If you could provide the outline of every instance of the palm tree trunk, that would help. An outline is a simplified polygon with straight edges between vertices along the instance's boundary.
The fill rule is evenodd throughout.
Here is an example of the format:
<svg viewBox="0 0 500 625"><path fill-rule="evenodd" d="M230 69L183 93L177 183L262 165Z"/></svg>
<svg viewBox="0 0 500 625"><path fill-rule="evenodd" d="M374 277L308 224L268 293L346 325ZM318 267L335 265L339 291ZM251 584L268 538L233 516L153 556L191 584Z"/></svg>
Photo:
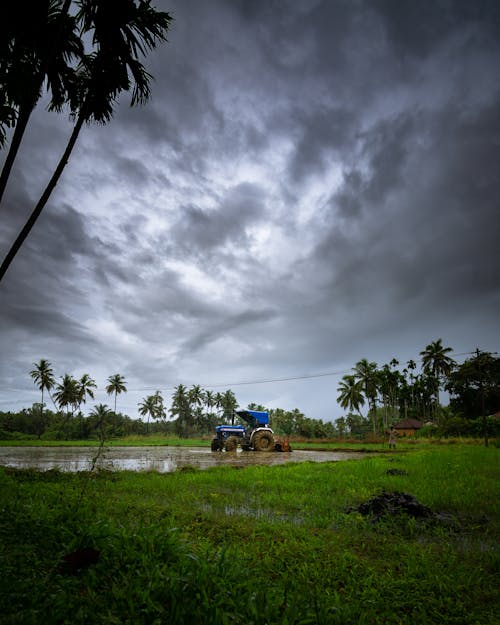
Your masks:
<svg viewBox="0 0 500 625"><path fill-rule="evenodd" d="M375 398L372 398L372 410L373 418L372 416L373 424L373 431L375 437L377 434L377 419L376 402Z"/></svg>
<svg viewBox="0 0 500 625"><path fill-rule="evenodd" d="M65 150L48 184L26 223L5 258L0 267L0 282L14 258L36 222L52 193L60 178L75 145L79 134L84 122L84 116L80 115L77 120Z"/></svg>
<svg viewBox="0 0 500 625"><path fill-rule="evenodd" d="M20 108L9 150L6 157L0 176L0 204L15 160L18 152L31 114L35 105L35 101Z"/></svg>
<svg viewBox="0 0 500 625"><path fill-rule="evenodd" d="M43 385L41 390L42 392L41 415L40 426L38 429L38 433L37 431L38 437L39 440L41 437L41 433L40 433L43 422L43 410L44 392L44 388Z"/></svg>
<svg viewBox="0 0 500 625"><path fill-rule="evenodd" d="M30 117L38 101L44 81L44 77L47 70L47 63L45 63L40 70L39 75L38 88L35 88L32 93L32 99L19 109L19 113L9 150L0 175L0 203L1 203L5 189L28 123ZM54 52L63 34L63 20L61 19L58 35L54 38L52 46ZM71 0L66 0L61 10L61 17L68 14L71 4Z"/></svg>
<svg viewBox="0 0 500 625"><path fill-rule="evenodd" d="M51 394L49 389L48 388L48 393L51 400L56 411L57 413L58 408L54 399Z"/></svg>

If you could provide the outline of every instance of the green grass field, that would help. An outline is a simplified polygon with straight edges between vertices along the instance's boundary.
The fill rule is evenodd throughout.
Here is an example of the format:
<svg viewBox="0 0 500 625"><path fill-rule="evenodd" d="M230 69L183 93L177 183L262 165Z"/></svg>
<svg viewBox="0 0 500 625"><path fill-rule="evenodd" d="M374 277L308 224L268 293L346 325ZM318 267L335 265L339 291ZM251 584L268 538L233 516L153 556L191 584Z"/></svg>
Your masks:
<svg viewBox="0 0 500 625"><path fill-rule="evenodd" d="M161 624L269 624L348 623L493 625L499 621L499 449L459 444L436 446L413 447L401 454L370 455L361 460L332 463L293 463L275 467L217 468L201 471L190 469L169 474L110 472L71 474L0 469L0 622L8 624ZM409 493L441 516L429 522L398 514L374 522L354 509L382 491ZM63 564L65 555L91 548L98 561Z"/></svg>

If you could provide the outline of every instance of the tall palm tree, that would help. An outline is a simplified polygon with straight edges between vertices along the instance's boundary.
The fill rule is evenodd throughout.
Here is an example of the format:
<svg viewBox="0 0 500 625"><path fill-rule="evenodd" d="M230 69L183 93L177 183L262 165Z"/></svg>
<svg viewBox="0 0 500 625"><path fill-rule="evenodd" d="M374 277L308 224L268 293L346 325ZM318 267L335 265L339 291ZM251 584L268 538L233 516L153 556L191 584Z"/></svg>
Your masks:
<svg viewBox="0 0 500 625"><path fill-rule="evenodd" d="M80 9L76 17L84 35L91 38L93 51L81 58L74 86L68 96L72 116L77 119L65 150L50 180L27 221L11 247L0 267L0 281L40 215L61 176L72 152L84 123L95 122L105 124L111 120L117 98L124 91L132 91L131 105L144 104L150 99L149 83L152 77L145 69L139 59L155 48L159 42L164 41L172 18L168 13L157 11L151 6L151 0L79 0Z"/></svg>
<svg viewBox="0 0 500 625"><path fill-rule="evenodd" d="M86 403L87 397L94 398L94 391L97 387L95 381L91 378L89 374L84 373L78 382L78 407L80 422L80 433L83 438L84 433L83 428L83 415L81 411L81 405Z"/></svg>
<svg viewBox="0 0 500 625"><path fill-rule="evenodd" d="M179 384L174 390L172 397L172 403L170 411L173 416L177 416L176 425L176 430L181 437L187 436L189 429L192 425L192 412L188 389L183 384Z"/></svg>
<svg viewBox="0 0 500 625"><path fill-rule="evenodd" d="M221 401L221 407L223 411L224 420L229 421L230 418L232 422L234 418L234 412L238 406L238 402L232 390L229 389L222 394Z"/></svg>
<svg viewBox="0 0 500 625"><path fill-rule="evenodd" d="M49 110L59 110L68 99L75 80L75 61L81 58L84 52L84 47L78 31L76 18L69 11L71 0L25 0L21 3L16 0L7 0L0 29L0 39L2 43L0 47L0 91L2 92L3 104L0 126L14 127L11 143L0 176L0 202L2 197L30 117L42 94L45 82L50 95Z"/></svg>
<svg viewBox="0 0 500 625"><path fill-rule="evenodd" d="M112 412L107 405L97 404L89 414L89 417L94 424L94 426L98 431L100 440L103 441L105 433L105 425L109 422Z"/></svg>
<svg viewBox="0 0 500 625"><path fill-rule="evenodd" d="M69 412L72 417L79 404L80 393L79 382L69 374L66 374L62 377L61 382L57 383L55 387L54 398L60 409L65 408L70 408Z"/></svg>
<svg viewBox="0 0 500 625"><path fill-rule="evenodd" d="M376 433L377 428L376 417L376 402L378 390L378 379L377 364L374 362L370 362L365 358L357 362L354 368L354 378L360 381L364 394L367 399L372 415L374 435Z"/></svg>
<svg viewBox="0 0 500 625"><path fill-rule="evenodd" d="M165 412L164 407L163 398L160 391L156 391L156 393L145 398L139 405L139 413L143 416L147 416L147 421L146 428L147 434L149 431L149 422L150 418L156 419L161 418L165 416Z"/></svg>
<svg viewBox="0 0 500 625"><path fill-rule="evenodd" d="M205 402L205 392L200 385L194 385L189 389L188 394L189 402L194 409L192 412L193 421L197 428L199 429L203 427L203 412L202 407Z"/></svg>
<svg viewBox="0 0 500 625"><path fill-rule="evenodd" d="M337 399L338 402L342 408L357 412L361 416L360 408L365 404L365 399L363 395L363 386L361 380L356 380L355 375L344 375L339 384L338 391L339 395Z"/></svg>
<svg viewBox="0 0 500 625"><path fill-rule="evenodd" d="M422 359L422 366L425 373L434 377L435 381L435 388L436 408L440 405L439 391L441 384L442 377L449 375L456 363L449 355L454 349L442 346L442 339L440 338L428 344L424 350L419 353Z"/></svg>
<svg viewBox="0 0 500 625"><path fill-rule="evenodd" d="M189 402L196 406L200 406L204 403L205 397L205 393L200 385L193 385L188 392Z"/></svg>
<svg viewBox="0 0 500 625"><path fill-rule="evenodd" d="M217 402L215 393L213 391L207 390L205 393L204 399L206 407L209 413L211 413L212 409L215 407Z"/></svg>
<svg viewBox="0 0 500 625"><path fill-rule="evenodd" d="M96 382L89 376L91 375L84 373L78 382L78 406L80 407L82 403L86 403L87 396L93 399L94 397L94 391L97 387Z"/></svg>
<svg viewBox="0 0 500 625"><path fill-rule="evenodd" d="M456 362L447 354L452 353L453 349L442 345L442 339L437 339L426 346L424 350L420 352L422 359L422 365L425 372L432 372L437 377L449 374Z"/></svg>
<svg viewBox="0 0 500 625"><path fill-rule="evenodd" d="M127 391L125 378L120 374L115 374L108 377L108 384L106 387L106 394L110 395L114 394L114 412L116 416L117 395Z"/></svg>
<svg viewBox="0 0 500 625"><path fill-rule="evenodd" d="M155 419L164 419L166 416L166 412L164 403L164 399L160 390L157 390L154 395L155 401L156 402Z"/></svg>
<svg viewBox="0 0 500 625"><path fill-rule="evenodd" d="M41 417L43 421L44 394L44 390L47 390L50 396L50 390L54 387L55 379L51 364L48 360L42 359L37 363L33 363L34 368L30 373L30 375L34 380L41 392Z"/></svg>

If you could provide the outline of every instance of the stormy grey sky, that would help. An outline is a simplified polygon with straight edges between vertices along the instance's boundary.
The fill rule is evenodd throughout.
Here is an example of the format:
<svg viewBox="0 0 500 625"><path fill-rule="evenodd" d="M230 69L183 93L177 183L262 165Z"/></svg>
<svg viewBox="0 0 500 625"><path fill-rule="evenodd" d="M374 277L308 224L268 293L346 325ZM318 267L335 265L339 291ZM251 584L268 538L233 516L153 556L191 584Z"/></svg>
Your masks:
<svg viewBox="0 0 500 625"><path fill-rule="evenodd" d="M145 61L154 78L152 100L146 107L131 109L123 98L110 125L85 127L66 171L37 225L0 286L0 410L26 408L40 396L28 374L34 362L47 357L58 376L88 372L100 386L95 401L110 403L103 389L109 374L125 375L130 392L120 397L118 408L136 418L138 401L159 388L168 399L177 383L234 391L242 407L252 401L272 407L299 408L310 417L328 419L342 416L336 401L338 380L362 357L384 364L395 357L404 363L437 337L460 354L479 348L499 352L500 116L500 4L495 0L275 0L158 0L155 4L175 17L168 41ZM37 107L0 212L0 251L2 258L37 199L65 145L71 129L68 119ZM268 383L234 384L323 373L336 375Z"/></svg>

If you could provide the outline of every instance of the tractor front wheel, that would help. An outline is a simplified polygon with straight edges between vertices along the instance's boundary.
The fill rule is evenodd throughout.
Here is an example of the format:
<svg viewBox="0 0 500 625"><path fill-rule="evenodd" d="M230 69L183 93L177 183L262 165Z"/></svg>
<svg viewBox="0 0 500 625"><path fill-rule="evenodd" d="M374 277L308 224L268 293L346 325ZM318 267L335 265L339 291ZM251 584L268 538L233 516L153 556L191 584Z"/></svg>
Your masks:
<svg viewBox="0 0 500 625"><path fill-rule="evenodd" d="M235 452L238 444L238 440L235 436L231 436L226 440L225 444L225 448L226 452Z"/></svg>
<svg viewBox="0 0 500 625"><path fill-rule="evenodd" d="M275 447L275 442L274 437L272 433L267 431L259 431L254 435L252 444L256 451L274 451Z"/></svg>
<svg viewBox="0 0 500 625"><path fill-rule="evenodd" d="M222 451L223 448L222 441L217 438L213 438L211 442L211 451Z"/></svg>

